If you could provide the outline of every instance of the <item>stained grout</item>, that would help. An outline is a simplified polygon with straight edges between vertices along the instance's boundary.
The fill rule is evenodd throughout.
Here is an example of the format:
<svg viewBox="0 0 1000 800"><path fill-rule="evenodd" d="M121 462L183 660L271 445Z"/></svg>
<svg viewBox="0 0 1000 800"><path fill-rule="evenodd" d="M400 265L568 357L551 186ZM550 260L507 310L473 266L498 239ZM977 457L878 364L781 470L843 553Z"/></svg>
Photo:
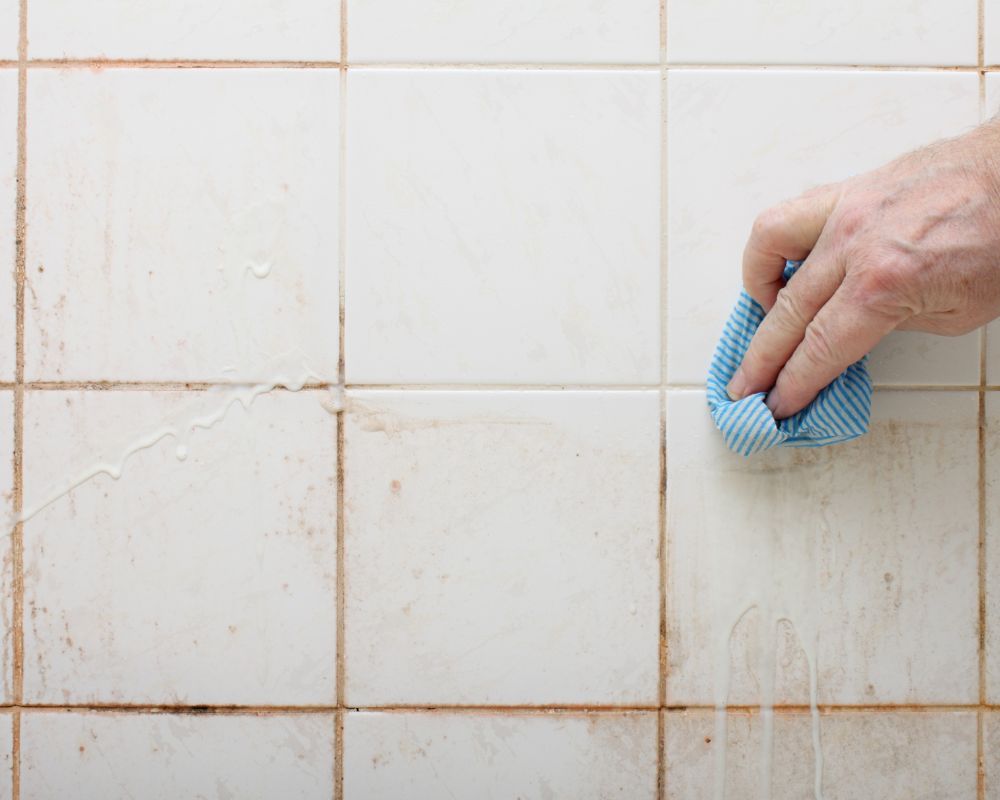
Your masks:
<svg viewBox="0 0 1000 800"><path fill-rule="evenodd" d="M27 155L27 0L19 0L17 124L16 144L15 245L15 363L13 455L13 513L18 516L23 509L24 495L24 327L25 323ZM24 587L23 523L17 522L11 533L11 560L13 605L11 623L13 644L12 699L16 704L23 701L24 649L23 620ZM14 713L12 721L11 772L11 799L20 799L21 751L20 713Z"/></svg>
<svg viewBox="0 0 1000 800"><path fill-rule="evenodd" d="M987 378L987 329L984 325L979 331L979 385L977 409L977 470L978 536L977 559L978 596L978 700L976 741L977 761L976 767L977 783L977 800L986 800L984 732L986 699L986 631L987 617L986 594L986 460L985 456L986 434L986 417L985 413ZM985 0L977 0L977 45L979 121L984 122L986 118L985 24Z"/></svg>

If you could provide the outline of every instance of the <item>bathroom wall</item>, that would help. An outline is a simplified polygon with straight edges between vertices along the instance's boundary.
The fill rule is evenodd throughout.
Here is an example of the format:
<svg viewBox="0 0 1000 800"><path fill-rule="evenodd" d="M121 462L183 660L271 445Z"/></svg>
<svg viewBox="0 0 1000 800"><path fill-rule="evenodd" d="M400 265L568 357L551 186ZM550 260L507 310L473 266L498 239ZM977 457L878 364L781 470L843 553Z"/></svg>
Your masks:
<svg viewBox="0 0 1000 800"><path fill-rule="evenodd" d="M893 334L871 359L877 389L870 436L836 448L742 459L726 452L705 409L702 383L715 338L740 286L740 250L757 211L814 185L861 172L917 145L967 130L1000 105L1000 0L424 0L0 0L0 448L0 496L16 523L1 540L0 798L594 798L638 800L749 798L979 799L1000 795L1000 346L982 332L952 339Z"/></svg>

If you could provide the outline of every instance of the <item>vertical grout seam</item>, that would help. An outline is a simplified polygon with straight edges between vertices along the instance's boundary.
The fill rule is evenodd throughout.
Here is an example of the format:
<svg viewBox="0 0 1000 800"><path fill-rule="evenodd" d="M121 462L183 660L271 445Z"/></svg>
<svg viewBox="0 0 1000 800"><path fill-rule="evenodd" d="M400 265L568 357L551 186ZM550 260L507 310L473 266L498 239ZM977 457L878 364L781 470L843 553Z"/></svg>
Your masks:
<svg viewBox="0 0 1000 800"><path fill-rule="evenodd" d="M24 357L24 308L26 261L26 149L27 39L27 0L19 1L17 129L16 140L15 251L15 364L13 454L13 511L18 515L23 507ZM18 523L11 533L12 607L13 658L12 681L12 698L15 704L23 703L23 604L24 600L23 571L23 523ZM20 713L16 710L12 716L11 789L12 800L20 800L20 776L21 738Z"/></svg>
<svg viewBox="0 0 1000 800"><path fill-rule="evenodd" d="M979 382L977 416L978 539L977 558L978 586L978 679L977 740L977 800L986 800L984 736L986 691L986 625L987 619L986 596L986 494L985 490L986 472L986 438L985 389L987 382L986 368L987 358L987 329L984 325L979 332ZM985 27L985 0L977 0L977 50L979 122L984 122L986 115L986 78L984 49Z"/></svg>
<svg viewBox="0 0 1000 800"><path fill-rule="evenodd" d="M338 173L338 320L339 342L338 373L339 388L342 405L336 416L337 458L336 479L336 605L336 711L334 725L334 800L344 800L344 757L345 677L345 596L345 516L344 509L346 373L345 326L346 300L346 181L347 159L346 143L347 83L347 30L348 0L340 0L339 39L340 45L339 90L338 94L339 112Z"/></svg>
<svg viewBox="0 0 1000 800"><path fill-rule="evenodd" d="M667 540L666 529L667 507L666 498L667 476L666 442L667 331L667 212L668 194L667 169L667 0L659 0L659 33L660 165L660 245L659 260L660 296L660 330L661 366L659 400L660 405L659 426L659 497L658 520L659 596L658 687L656 796L661 800L666 800L667 792L665 753L665 736L668 669L667 612Z"/></svg>

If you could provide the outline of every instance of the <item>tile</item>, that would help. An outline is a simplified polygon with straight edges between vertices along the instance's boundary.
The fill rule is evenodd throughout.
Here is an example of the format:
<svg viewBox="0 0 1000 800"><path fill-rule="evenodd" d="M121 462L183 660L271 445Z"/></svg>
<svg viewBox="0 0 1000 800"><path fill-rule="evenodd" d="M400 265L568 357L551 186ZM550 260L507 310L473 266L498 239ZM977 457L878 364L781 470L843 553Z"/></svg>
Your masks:
<svg viewBox="0 0 1000 800"><path fill-rule="evenodd" d="M32 58L185 59L338 60L340 53L340 0L216 0L210 4L194 0L145 0L140 6L128 0L89 0L86 4L67 0L31 0L29 23L29 53Z"/></svg>
<svg viewBox="0 0 1000 800"><path fill-rule="evenodd" d="M11 774L13 762L13 737L12 716L7 713L0 713L0 800L12 800L12 778Z"/></svg>
<svg viewBox="0 0 1000 800"><path fill-rule="evenodd" d="M172 800L183 797L239 798L243 800L269 800L276 797L304 800L326 800L333 796L334 722L331 715L177 715L173 714L28 712L22 718L21 799L32 800L60 797L111 800L138 798L145 800Z"/></svg>
<svg viewBox="0 0 1000 800"><path fill-rule="evenodd" d="M658 623L658 398L656 392L403 392L357 392L349 398L345 438L346 690L350 705L417 704L642 704L656 702Z"/></svg>
<svg viewBox="0 0 1000 800"><path fill-rule="evenodd" d="M321 406L321 392L276 392L258 397L247 412L228 396L212 392L28 392L25 410L25 506L31 509L102 464L112 473L129 447L161 437L166 426L230 410L216 426L192 435L184 461L175 456L176 442L168 437L128 458L118 481L102 473L42 508L25 526L25 695L28 703L106 703L315 705L332 703L335 683L336 573L336 419Z"/></svg>
<svg viewBox="0 0 1000 800"><path fill-rule="evenodd" d="M19 17L19 0L0 0L0 39L0 60L16 60L18 56L18 46L20 22Z"/></svg>
<svg viewBox="0 0 1000 800"><path fill-rule="evenodd" d="M833 713L821 715L822 795L825 800L854 800L863 796L885 800L911 800L918 797L939 800L967 800L976 794L976 713L963 712L884 712ZM762 783L763 727L759 716L733 713L728 718L725 781L725 797L771 797L775 800L795 800L814 796L815 764L810 716L802 713L778 713L775 718L770 793ZM715 776L714 715L708 711L668 712L665 726L666 800L713 800Z"/></svg>
<svg viewBox="0 0 1000 800"><path fill-rule="evenodd" d="M968 129L978 122L978 82L973 74L950 73L774 71L751 72L685 70L672 72L669 79L668 140L668 375L673 383L702 383L715 343L740 289L743 248L756 214L777 203L794 197L809 188L870 170L921 144ZM978 382L978 347L976 337L945 338L916 334L895 334L875 354L872 377L878 382L930 384L954 380L964 384Z"/></svg>
<svg viewBox="0 0 1000 800"><path fill-rule="evenodd" d="M397 0L348 0L348 18L350 22L350 56L352 63L365 61L519 63L659 63L659 0L596 0L584 4L571 0L540 0L530 4L509 0L485 3L472 0L431 0L421 3L402 3Z"/></svg>
<svg viewBox="0 0 1000 800"><path fill-rule="evenodd" d="M659 79L655 73L581 71L358 71L352 73L348 101L346 355L350 383L659 383Z"/></svg>
<svg viewBox="0 0 1000 800"><path fill-rule="evenodd" d="M1000 513L997 506L1000 495L1000 393L988 392L985 398L986 427L985 478L986 551L985 564L986 594L986 682L987 700L992 703L1000 703L1000 588L1000 558L996 557L1000 545Z"/></svg>
<svg viewBox="0 0 1000 800"><path fill-rule="evenodd" d="M984 713L984 761L985 783L985 797L996 797L1000 791L1000 712L995 712Z"/></svg>
<svg viewBox="0 0 1000 800"><path fill-rule="evenodd" d="M17 116L18 94L16 71L0 69L0 381L13 382L15 369L15 235L17 140ZM4 27L0 20L0 31Z"/></svg>
<svg viewBox="0 0 1000 800"><path fill-rule="evenodd" d="M1000 64L1000 2L996 0L984 0L984 22L983 39L985 63L989 65ZM988 79L993 77L988 75Z"/></svg>
<svg viewBox="0 0 1000 800"><path fill-rule="evenodd" d="M338 75L323 70L37 70L30 74L28 224L25 368L29 379L96 380L269 380L276 359L303 364L322 379L336 379L338 357L337 278Z"/></svg>
<svg viewBox="0 0 1000 800"><path fill-rule="evenodd" d="M657 714L545 714L350 713L346 718L344 736L344 800L378 800L404 797L408 800L436 800L443 797L552 798L654 800L657 786Z"/></svg>
<svg viewBox="0 0 1000 800"><path fill-rule="evenodd" d="M13 472L14 446L14 408L13 391L0 391L0 702L9 703L13 699L12 684L12 615L13 607L10 528L9 521L13 508L14 477ZM0 756L3 752L4 742L0 737ZM2 736L2 718L0 718L0 736ZM0 778L0 787L4 782Z"/></svg>
<svg viewBox="0 0 1000 800"><path fill-rule="evenodd" d="M668 701L673 704L711 704L722 699L727 675L731 678L730 704L756 704L766 697L771 679L776 703L808 703L810 661L816 668L820 704L971 703L978 701L978 626L977 397L973 392L876 392L871 433L855 442L819 449L780 449L747 460L729 452L713 426L701 392L670 392L667 411L668 502Z"/></svg>
<svg viewBox="0 0 1000 800"><path fill-rule="evenodd" d="M977 61L978 10L976 0L880 0L877 4L860 0L822 0L800 5L758 0L737 3L730 0L670 0L668 15L668 57L674 63L893 65L975 65Z"/></svg>

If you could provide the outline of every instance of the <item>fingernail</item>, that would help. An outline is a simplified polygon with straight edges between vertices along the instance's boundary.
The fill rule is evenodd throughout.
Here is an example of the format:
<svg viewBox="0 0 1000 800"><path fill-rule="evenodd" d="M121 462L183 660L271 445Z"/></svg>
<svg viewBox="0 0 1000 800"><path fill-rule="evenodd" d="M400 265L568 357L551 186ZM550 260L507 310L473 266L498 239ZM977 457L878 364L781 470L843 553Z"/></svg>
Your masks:
<svg viewBox="0 0 1000 800"><path fill-rule="evenodd" d="M746 394L747 382L741 366L735 374L727 386L726 389L728 395L731 400L736 401L742 399Z"/></svg>
<svg viewBox="0 0 1000 800"><path fill-rule="evenodd" d="M781 399L777 389L775 388L770 391L765 400L765 404L775 417L778 418L778 410L781 406Z"/></svg>

